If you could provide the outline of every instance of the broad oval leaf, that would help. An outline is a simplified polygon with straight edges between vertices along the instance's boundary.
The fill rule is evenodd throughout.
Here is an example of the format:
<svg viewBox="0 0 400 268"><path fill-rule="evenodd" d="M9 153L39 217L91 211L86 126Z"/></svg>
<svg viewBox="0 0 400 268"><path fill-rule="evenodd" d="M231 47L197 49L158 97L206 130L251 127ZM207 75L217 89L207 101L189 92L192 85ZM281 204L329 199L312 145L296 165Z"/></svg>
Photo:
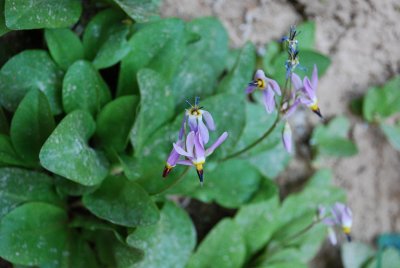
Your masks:
<svg viewBox="0 0 400 268"><path fill-rule="evenodd" d="M76 0L32 0L28 1L12 0L5 0L5 16L6 24L8 28L17 30L26 29L51 28L58 28L67 27L77 22L80 16L82 9L80 1Z"/></svg>
<svg viewBox="0 0 400 268"><path fill-rule="evenodd" d="M18 105L25 95L30 89L37 89L43 92L47 97L53 114L59 114L62 112L61 103L61 94L62 72L54 63L46 51L38 50L25 50L12 58L3 66L0 72L0 102L4 108L10 111L15 111Z"/></svg>
<svg viewBox="0 0 400 268"><path fill-rule="evenodd" d="M138 22L144 22L148 21L151 17L158 15L158 9L160 4L160 0L113 0L117 5L121 7L121 9L125 11L131 18Z"/></svg>
<svg viewBox="0 0 400 268"><path fill-rule="evenodd" d="M143 69L139 71L137 76L140 89L141 98L140 103L141 108L136 119L134 128L131 133L131 141L135 149L135 155L140 155L145 142L153 135L155 131L168 121L173 115L174 100L173 99L172 93L169 87L165 85L163 78L156 72L149 69Z"/></svg>
<svg viewBox="0 0 400 268"><path fill-rule="evenodd" d="M117 96L135 94L138 92L138 83L135 79L136 75L141 68L148 68L157 71L168 83L172 79L184 56L183 50L185 49L185 25L181 19L164 19L143 25L129 40L130 52L122 61L120 70Z"/></svg>
<svg viewBox="0 0 400 268"><path fill-rule="evenodd" d="M66 212L60 208L49 204L37 202L32 202L23 205L15 209L0 220L0 256L3 258L16 264L25 265L39 265L58 261L61 255L67 240L67 222L68 218Z"/></svg>
<svg viewBox="0 0 400 268"><path fill-rule="evenodd" d="M242 267L245 260L246 250L245 245L240 228L232 219L224 219L217 224L208 234L191 257L187 266L187 268L203 268L210 267L229 268Z"/></svg>
<svg viewBox="0 0 400 268"><path fill-rule="evenodd" d="M184 61L179 65L172 84L172 90L176 102L176 106L182 107L185 105L184 101L188 99L194 99L195 95L204 98L211 94L214 90L215 85L218 79L225 67L228 54L228 34L220 21L215 18L209 17L196 19L187 24L188 32L196 34L200 37L199 41L189 44L186 48L185 53L179 52L184 55Z"/></svg>
<svg viewBox="0 0 400 268"><path fill-rule="evenodd" d="M25 163L16 153L9 136L2 134L0 134L0 166L4 165L8 165L25 166Z"/></svg>
<svg viewBox="0 0 400 268"><path fill-rule="evenodd" d="M236 60L235 64L233 68L227 76L222 80L218 86L217 91L219 92L223 92L237 94L244 96L244 90L246 86L252 78L253 73L256 61L256 55L255 46L248 42L242 49Z"/></svg>
<svg viewBox="0 0 400 268"><path fill-rule="evenodd" d="M81 109L89 111L94 116L101 108L101 107L111 99L111 94L107 85L98 72L90 62L80 60L71 65L64 77L62 93L62 99L64 110L68 113L74 110Z"/></svg>
<svg viewBox="0 0 400 268"><path fill-rule="evenodd" d="M39 155L42 166L48 170L78 183L88 186L99 184L107 175L108 171L108 162L102 155L87 145L88 140L93 134L95 130L95 122L87 111L77 110L67 115L59 124L44 144Z"/></svg>
<svg viewBox="0 0 400 268"><path fill-rule="evenodd" d="M45 29L45 38L51 55L54 60L63 70L67 70L70 65L76 61L83 58L83 47L81 42L78 36L71 30L67 28L63 28L59 29Z"/></svg>
<svg viewBox="0 0 400 268"><path fill-rule="evenodd" d="M1 36L8 32L9 30L5 24L4 10L5 0L0 0L0 36Z"/></svg>
<svg viewBox="0 0 400 268"><path fill-rule="evenodd" d="M113 149L117 152L123 151L129 140L129 134L133 126L135 119L138 100L138 96L123 96L109 103L102 109L97 118L97 124L96 135L99 139L102 145L107 148Z"/></svg>
<svg viewBox="0 0 400 268"><path fill-rule="evenodd" d="M82 39L86 58L90 60L94 59L98 51L106 40L109 38L110 34L112 34L111 29L116 25L120 25L125 17L124 13L111 8L99 12L92 18L86 27Z"/></svg>
<svg viewBox="0 0 400 268"><path fill-rule="evenodd" d="M34 89L29 91L19 105L12 119L10 133L12 142L15 149L22 159L35 166L39 161L39 153L42 146L55 127L54 119L51 113L49 104L45 95L39 90Z"/></svg>
<svg viewBox="0 0 400 268"><path fill-rule="evenodd" d="M159 218L159 213L157 207L145 191L137 183L129 181L121 177L108 177L102 184L98 190L90 194L84 195L83 199L83 204L94 214L98 217L109 221L116 224L130 227L150 225L156 223Z"/></svg>
<svg viewBox="0 0 400 268"><path fill-rule="evenodd" d="M52 178L42 173L18 168L0 168L0 208L1 206L0 214L0 218L2 217L19 205L28 201L41 201L49 203L58 204L61 202L58 196L54 190L54 186Z"/></svg>
<svg viewBox="0 0 400 268"><path fill-rule="evenodd" d="M131 246L139 249L144 252L144 256L143 260L135 264L135 267L140 268L149 268L168 267L175 268L184 267L189 258L191 252L194 248L196 243L196 235L194 226L190 218L184 210L171 202L166 202L163 207L161 212L160 219L155 225L144 227L139 227L127 237L127 243Z"/></svg>
<svg viewBox="0 0 400 268"><path fill-rule="evenodd" d="M399 151L400 151L400 125L396 125L394 126L386 124L381 124L380 126L383 132L386 136L388 140L393 147L395 149Z"/></svg>

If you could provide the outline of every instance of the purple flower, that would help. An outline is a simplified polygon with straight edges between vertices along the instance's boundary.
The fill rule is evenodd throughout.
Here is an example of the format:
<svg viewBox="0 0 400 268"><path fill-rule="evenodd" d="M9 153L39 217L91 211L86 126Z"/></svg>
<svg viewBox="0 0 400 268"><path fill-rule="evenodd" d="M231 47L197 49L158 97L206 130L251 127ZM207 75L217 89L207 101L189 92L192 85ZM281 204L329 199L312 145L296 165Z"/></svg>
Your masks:
<svg viewBox="0 0 400 268"><path fill-rule="evenodd" d="M318 104L318 100L316 95L316 91L318 84L318 72L317 67L314 63L313 74L312 72L311 82L308 77L304 77L303 82L302 82L300 78L297 74L293 73L292 76L292 82L296 93L299 93L299 98L300 102L308 107L315 113L320 117L322 118L322 115L319 108Z"/></svg>
<svg viewBox="0 0 400 268"><path fill-rule="evenodd" d="M176 152L174 148L172 148L167 160L163 171L163 175L162 175L164 178L168 176L168 175L171 171L176 165L179 159L180 155ZM184 144L184 140L183 140L185 132L185 127L186 117L185 115L182 121L181 126L178 137L178 139L176 143L180 146L181 146Z"/></svg>
<svg viewBox="0 0 400 268"><path fill-rule="evenodd" d="M204 144L207 144L209 140L209 130L213 131L215 130L215 126L214 121L211 114L207 111L202 109L203 107L198 107L198 102L199 98L197 97L196 97L194 107L192 104L190 109L186 109L186 115L190 129L195 132L199 131L200 132L203 139ZM204 117L204 120L206 124L204 124L203 119Z"/></svg>
<svg viewBox="0 0 400 268"><path fill-rule="evenodd" d="M258 89L262 90L263 94L263 102L268 113L272 113L274 111L275 107L275 102L274 98L275 94L279 95L280 97L281 93L281 92L280 88L278 84L275 80L266 77L264 71L260 70L257 70L254 76L254 80L253 81L249 83L248 87L246 89L246 94L250 94L252 93L257 89Z"/></svg>
<svg viewBox="0 0 400 268"><path fill-rule="evenodd" d="M228 132L225 132L218 138L216 142L207 149L205 149L203 139L200 131L196 132L192 131L186 136L186 150L180 145L176 143L173 144L174 150L179 154L187 158L188 159L182 160L178 160L178 164L193 166L195 167L201 183L203 183L203 166L206 161L206 157L212 154L216 148L224 142L228 136Z"/></svg>
<svg viewBox="0 0 400 268"><path fill-rule="evenodd" d="M282 134L282 138L283 144L287 152L291 154L292 152L292 133L291 128L288 122L286 120L285 125Z"/></svg>
<svg viewBox="0 0 400 268"><path fill-rule="evenodd" d="M336 226L340 228L345 235L348 241L350 242L351 238L350 234L352 225L352 213L349 207L342 203L337 203L332 207L331 211L332 217L325 217L326 212L325 208L319 208L319 217L326 226L328 226L329 238L332 244L336 246L337 239L333 229Z"/></svg>

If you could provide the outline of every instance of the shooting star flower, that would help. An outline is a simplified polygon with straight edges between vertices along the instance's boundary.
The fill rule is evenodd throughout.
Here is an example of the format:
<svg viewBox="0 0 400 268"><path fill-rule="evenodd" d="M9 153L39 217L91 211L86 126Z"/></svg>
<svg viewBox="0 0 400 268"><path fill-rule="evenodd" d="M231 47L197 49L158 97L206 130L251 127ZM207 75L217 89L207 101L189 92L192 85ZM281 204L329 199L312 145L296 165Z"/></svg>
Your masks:
<svg viewBox="0 0 400 268"><path fill-rule="evenodd" d="M203 166L206 162L206 158L213 153L215 149L221 145L226 139L228 137L228 133L224 132L216 141L215 143L211 145L208 149L205 149L203 139L199 130L198 132L191 131L186 138L186 149L176 143L173 144L175 151L179 154L187 158L188 159L182 160L178 160L178 164L191 166L195 166L201 185L203 182Z"/></svg>
<svg viewBox="0 0 400 268"><path fill-rule="evenodd" d="M189 126L191 130L195 132L199 131L200 132L203 139L204 144L207 144L209 140L209 130L213 131L215 130L215 126L213 118L211 114L198 105L199 103L199 99L197 96L195 99L195 104L194 106L187 102L191 105L191 109L186 109L186 114ZM204 124L203 119L204 117L204 120L206 124Z"/></svg>
<svg viewBox="0 0 400 268"><path fill-rule="evenodd" d="M279 86L277 82L274 80L267 77L266 76L263 70L257 70L254 76L254 80L249 83L247 88L246 89L246 94L250 94L252 93L257 89L262 90L263 94L263 102L268 113L272 113L274 111L275 107L275 102L274 98L275 94L276 94L280 96L281 95L281 91Z"/></svg>
<svg viewBox="0 0 400 268"><path fill-rule="evenodd" d="M319 217L322 221L328 228L328 236L330 241L333 245L337 245L337 238L334 229L335 226L339 227L345 235L348 241L351 242L351 235L350 235L352 224L352 213L349 207L342 203L336 203L331 210L332 217L325 217L326 211L325 207L318 207L318 213Z"/></svg>
<svg viewBox="0 0 400 268"><path fill-rule="evenodd" d="M282 134L282 141L285 148L287 152L291 154L292 152L292 133L291 128L288 122L286 120L285 125Z"/></svg>

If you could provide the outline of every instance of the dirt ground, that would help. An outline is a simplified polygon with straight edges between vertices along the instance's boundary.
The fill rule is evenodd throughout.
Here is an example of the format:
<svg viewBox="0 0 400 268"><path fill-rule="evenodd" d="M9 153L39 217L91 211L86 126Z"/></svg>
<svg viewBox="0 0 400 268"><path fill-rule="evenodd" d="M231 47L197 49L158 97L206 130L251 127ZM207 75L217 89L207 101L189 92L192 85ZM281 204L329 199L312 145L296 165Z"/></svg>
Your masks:
<svg viewBox="0 0 400 268"><path fill-rule="evenodd" d="M350 158L328 159L321 165L333 168L335 176L335 184L342 187L347 191L349 204L353 210L354 218L354 239L372 243L377 234L388 232L400 232L400 177L399 173L400 161L399 153L393 150L376 127L368 125L350 114L348 107L350 100L364 94L369 86L380 85L393 76L400 73L400 51L399 47L400 28L397 24L400 20L400 0L353 0L347 1L321 0L317 1L307 0L284 1L272 0L163 0L162 11L163 16L174 16L189 20L196 17L214 15L220 19L229 32L232 47L239 47L248 39L261 46L273 39L278 39L286 33L290 25L309 19L317 21L317 32L316 43L317 49L331 57L332 65L319 83L318 94L321 108L327 118L342 114L349 115L352 123L352 137L358 146L359 154ZM301 176L308 172L301 161L297 160L290 165L289 171L294 171ZM302 117L305 125L311 126L318 123L318 119L309 113Z"/></svg>

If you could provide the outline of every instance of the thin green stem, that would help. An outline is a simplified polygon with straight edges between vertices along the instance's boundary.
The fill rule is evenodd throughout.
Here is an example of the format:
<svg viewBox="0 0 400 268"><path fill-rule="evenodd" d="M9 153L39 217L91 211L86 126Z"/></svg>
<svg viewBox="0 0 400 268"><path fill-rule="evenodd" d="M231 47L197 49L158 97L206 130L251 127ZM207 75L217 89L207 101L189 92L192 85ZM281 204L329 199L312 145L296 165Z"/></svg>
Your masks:
<svg viewBox="0 0 400 268"><path fill-rule="evenodd" d="M156 195L164 193L166 191L176 184L181 181L181 180L188 172L190 168L190 166L187 166L183 172L179 175L177 179L170 184L165 187L161 190L154 195Z"/></svg>
<svg viewBox="0 0 400 268"><path fill-rule="evenodd" d="M262 136L246 147L224 158L220 161L225 161L231 159L240 155L248 151L254 147L270 135L275 128L279 121L280 117L279 113L278 113L274 122Z"/></svg>

